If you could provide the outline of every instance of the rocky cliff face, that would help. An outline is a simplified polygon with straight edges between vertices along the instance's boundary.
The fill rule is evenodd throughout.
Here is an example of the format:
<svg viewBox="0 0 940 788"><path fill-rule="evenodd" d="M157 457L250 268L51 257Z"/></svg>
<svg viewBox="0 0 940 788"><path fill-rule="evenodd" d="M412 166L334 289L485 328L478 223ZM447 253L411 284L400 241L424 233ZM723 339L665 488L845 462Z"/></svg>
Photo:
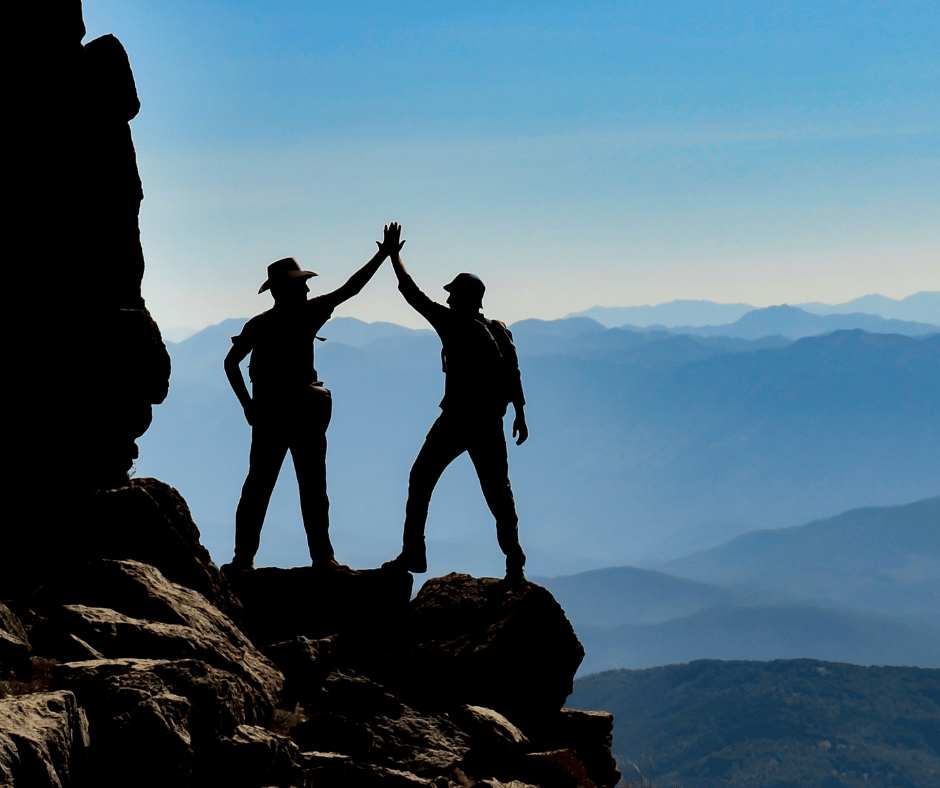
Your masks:
<svg viewBox="0 0 940 788"><path fill-rule="evenodd" d="M308 568L255 570L226 580L199 545L198 531L176 492L154 479L110 491L127 536L94 555L91 547L53 579L0 605L0 786L195 786L205 784L250 788L273 786L545 786L614 786L620 778L610 754L612 714L562 708L584 651L560 607L546 590L533 584L453 574L429 580L411 601L412 576L389 570L318 572Z"/></svg>
<svg viewBox="0 0 940 788"><path fill-rule="evenodd" d="M14 292L25 301L20 331L11 338L11 443L15 464L10 483L29 515L3 525L0 571L0 787L225 785L240 788L272 786L613 786L620 777L610 756L612 716L562 708L584 652L563 612L548 591L532 584L450 575L428 581L412 602L410 574L386 570L317 573L311 569L262 569L226 579L208 557L185 502L174 489L154 479L129 480L127 473L155 405L168 393L169 357L139 291L144 265L137 220L142 194L128 123L140 107L126 53L112 35L81 45L84 31L79 0L26 8L16 45L22 66L14 88L16 152L11 165L16 203L12 232ZM50 474L50 461L67 471Z"/></svg>
<svg viewBox="0 0 940 788"><path fill-rule="evenodd" d="M14 460L8 483L26 503L27 517L4 525L4 549L0 555L0 597L15 592L21 581L53 566L31 560L46 544L82 527L83 495L127 483L127 472L137 454L136 440L150 425L152 405L164 401L168 388L170 362L158 328L146 308L140 288L144 265L137 217L143 195L129 123L141 108L130 64L121 43L110 34L81 45L85 32L79 0L62 0L53 4L19 5L12 59L18 66L12 90L10 175L13 205L8 242L11 246L9 291L16 300L6 341L8 448Z"/></svg>

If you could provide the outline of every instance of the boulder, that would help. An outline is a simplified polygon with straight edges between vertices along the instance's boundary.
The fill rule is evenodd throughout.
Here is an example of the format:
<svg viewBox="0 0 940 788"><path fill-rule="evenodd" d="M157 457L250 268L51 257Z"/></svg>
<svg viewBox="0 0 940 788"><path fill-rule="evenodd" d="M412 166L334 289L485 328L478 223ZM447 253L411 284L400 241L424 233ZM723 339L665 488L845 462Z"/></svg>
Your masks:
<svg viewBox="0 0 940 788"><path fill-rule="evenodd" d="M73 693L66 691L57 691L11 697L0 700L0 784L7 786L48 786L62 788L78 784L74 779L75 768L89 744L88 722Z"/></svg>
<svg viewBox="0 0 940 788"><path fill-rule="evenodd" d="M265 695L272 705L278 701L284 678L269 661L248 642L240 643L228 639L225 631L143 620L129 617L108 608L95 608L78 605L64 606L56 622L71 634L75 639L108 659L125 658L174 659L196 659L241 677Z"/></svg>
<svg viewBox="0 0 940 788"><path fill-rule="evenodd" d="M404 704L377 682L348 670L334 670L327 678L322 689L315 697L307 699L304 707L310 714L309 720L295 727L291 735L304 750L332 751L364 758L374 764L394 769L402 769L427 778L445 777L464 760L471 747L466 734L451 721L441 716L422 712Z"/></svg>
<svg viewBox="0 0 940 788"><path fill-rule="evenodd" d="M506 758L517 754L529 747L529 740L522 731L497 712L478 706L464 706L456 718L457 723L472 737L474 751L479 748L493 757Z"/></svg>
<svg viewBox="0 0 940 788"><path fill-rule="evenodd" d="M39 586L74 587L85 564L95 559L134 560L157 567L167 579L199 592L223 612L237 621L241 607L226 578L215 565L199 540L199 532L183 499L175 489L155 479L134 479L124 486L70 499L69 515L79 524L57 529L53 538L41 529L23 529L13 532L13 550L0 552L0 593L11 599L23 599ZM41 515L51 521L59 515L52 511L41 509ZM40 595L48 589L40 588Z"/></svg>
<svg viewBox="0 0 940 788"><path fill-rule="evenodd" d="M586 768L575 752L569 749L562 749L552 751L532 753L525 756L514 766L516 778L522 782L540 786L540 788L595 788L595 783L591 780Z"/></svg>
<svg viewBox="0 0 940 788"><path fill-rule="evenodd" d="M97 713L91 721L96 746L92 749L90 772L102 783L119 785L133 775L135 785L158 786L162 784L184 784L191 778L195 758L190 731L192 704L189 699L167 690L161 691L154 685L146 689L123 687L124 710L112 719L104 720Z"/></svg>
<svg viewBox="0 0 940 788"><path fill-rule="evenodd" d="M585 767L592 782L600 788L611 788L619 783L621 775L611 754L613 714L601 711L587 711L565 708L556 713L529 723L527 730L536 749L547 751L565 749L573 750Z"/></svg>
<svg viewBox="0 0 940 788"><path fill-rule="evenodd" d="M283 675L242 633L230 620L198 592L169 581L154 567L134 561L94 560L76 573L68 585L59 584L46 590L34 600L49 617L49 626L77 637L108 658L126 657L175 660L195 658L239 676L264 698L267 706L276 705L284 685Z"/></svg>
<svg viewBox="0 0 940 788"><path fill-rule="evenodd" d="M19 619L7 606L0 602L0 679L4 678L12 671L21 679L28 680L33 672L30 661L31 645L25 629Z"/></svg>
<svg viewBox="0 0 940 788"><path fill-rule="evenodd" d="M320 751L337 753L349 756L357 761L368 760L376 742L376 737L369 725L364 722L354 721L334 712L320 712L312 715L306 720L291 729L291 739L304 751Z"/></svg>
<svg viewBox="0 0 940 788"><path fill-rule="evenodd" d="M87 643L60 626L58 622L45 615L39 615L31 610L31 627L30 634L35 652L45 658L60 662L67 662L103 659L104 655L93 648Z"/></svg>
<svg viewBox="0 0 940 788"><path fill-rule="evenodd" d="M88 86L88 103L98 116L112 116L121 121L129 121L138 115L140 104L133 75L127 54L122 44L112 35L105 35L90 42L84 46L85 74Z"/></svg>
<svg viewBox="0 0 940 788"><path fill-rule="evenodd" d="M285 569L269 567L231 574L231 580L244 609L241 625L251 639L262 646L292 639L300 635L315 640L340 633L343 661L352 662L368 657L375 661L397 645L407 616L413 581L411 574L378 570L351 571L320 570L309 567Z"/></svg>
<svg viewBox="0 0 940 788"><path fill-rule="evenodd" d="M305 785L301 752L291 740L256 726L240 725L231 736L221 739L214 743L209 753L201 762L197 779L205 785L218 785L227 788L261 788L275 785L279 788Z"/></svg>
<svg viewBox="0 0 940 788"><path fill-rule="evenodd" d="M327 676L334 667L332 648L335 638L325 638L314 640L301 636L289 640L277 643L262 649L264 653L284 675L286 681L284 689L282 704L289 706L304 697L312 697L322 687Z"/></svg>
<svg viewBox="0 0 940 788"><path fill-rule="evenodd" d="M465 760L463 770L478 777L487 777L511 774L514 762L531 749L529 741L523 732L496 711L477 706L466 706L451 715L451 719L469 736L470 751Z"/></svg>
<svg viewBox="0 0 940 788"><path fill-rule="evenodd" d="M310 786L348 786L356 788L438 788L451 785L451 783L438 781L433 782L408 771L366 763L357 763L347 756L331 753L313 752L303 753L305 771Z"/></svg>
<svg viewBox="0 0 940 788"><path fill-rule="evenodd" d="M559 604L546 589L529 582L515 583L454 573L427 581L412 603L408 647L400 672L407 679L400 692L404 698L417 697L420 704L457 706L474 705L497 710L525 730L524 721L558 711L572 690L574 676L585 652Z"/></svg>
<svg viewBox="0 0 940 788"><path fill-rule="evenodd" d="M541 788L538 786L534 786L530 784L515 780L507 782L503 782L492 777L491 779L483 780L476 783L476 788Z"/></svg>
<svg viewBox="0 0 940 788"><path fill-rule="evenodd" d="M455 768L461 765L469 752L470 744L468 737L449 720L443 717L420 712L405 705L399 715L391 717L378 716L369 724L377 739L369 758L372 763L390 768L403 769L425 778L432 779L451 775Z"/></svg>
<svg viewBox="0 0 940 788"><path fill-rule="evenodd" d="M90 751L89 772L95 776L96 785L115 786L132 784L138 786L190 785L203 759L212 759L213 747L219 740L232 737L240 725L252 726L267 723L272 710L267 698L240 677L196 660L163 660L122 659L67 663L55 666L51 686L72 691L87 711L93 746Z"/></svg>
<svg viewBox="0 0 940 788"><path fill-rule="evenodd" d="M142 478L133 480L127 486L97 493L91 515L95 527L85 534L94 540L87 549L88 558L130 559L155 566L168 580L199 592L216 607L234 620L238 620L241 606L233 592L227 579L218 569L199 540L200 535L186 502L174 488L156 479Z"/></svg>
<svg viewBox="0 0 940 788"><path fill-rule="evenodd" d="M335 711L351 718L367 720L375 716L396 717L402 713L404 704L382 685L349 669L335 669L328 676L319 692L305 699L308 708L314 711Z"/></svg>
<svg viewBox="0 0 940 788"><path fill-rule="evenodd" d="M51 687L72 690L87 711L93 728L118 717L149 697L164 695L174 695L187 699L191 706L188 727L194 739L210 740L232 734L239 725L264 725L270 718L273 709L265 696L240 677L196 660L178 660L117 659L66 663L54 667Z"/></svg>

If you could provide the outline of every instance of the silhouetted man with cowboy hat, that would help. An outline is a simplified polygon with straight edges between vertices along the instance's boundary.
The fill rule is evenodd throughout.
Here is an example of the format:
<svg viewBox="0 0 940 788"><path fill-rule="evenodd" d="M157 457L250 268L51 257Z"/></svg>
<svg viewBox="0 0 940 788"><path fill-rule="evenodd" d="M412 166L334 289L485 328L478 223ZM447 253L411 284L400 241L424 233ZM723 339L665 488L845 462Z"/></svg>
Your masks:
<svg viewBox="0 0 940 788"><path fill-rule="evenodd" d="M299 487L302 516L313 566L339 568L329 536L329 504L326 487L326 430L331 418L331 395L318 378L314 365L313 345L319 331L337 306L360 292L392 250L388 226L375 256L336 291L308 299L308 279L318 274L302 269L293 257L280 259L267 266L268 277L258 292L271 291L275 307L249 320L238 335L232 338L233 346L224 360L226 374L252 428L249 469L236 512L235 554L232 562L224 567L225 571L252 569L268 504L286 453L291 452ZM253 387L250 396L238 364L250 354L249 375Z"/></svg>
<svg viewBox="0 0 940 788"><path fill-rule="evenodd" d="M449 293L445 306L432 300L420 290L405 268L398 253L403 244L398 224L389 225L391 259L403 297L435 328L442 342L442 364L445 375L445 395L440 405L442 412L431 428L411 470L401 555L383 566L419 573L427 571L425 528L431 494L444 469L463 452L468 452L478 475L486 502L495 518L498 542L506 558L507 578L522 579L525 556L518 539L518 519L508 476L508 457L502 419L510 402L514 405L513 435L521 445L528 436L518 361L512 337L504 323L486 318L481 311L485 286L477 276L462 272L443 288Z"/></svg>

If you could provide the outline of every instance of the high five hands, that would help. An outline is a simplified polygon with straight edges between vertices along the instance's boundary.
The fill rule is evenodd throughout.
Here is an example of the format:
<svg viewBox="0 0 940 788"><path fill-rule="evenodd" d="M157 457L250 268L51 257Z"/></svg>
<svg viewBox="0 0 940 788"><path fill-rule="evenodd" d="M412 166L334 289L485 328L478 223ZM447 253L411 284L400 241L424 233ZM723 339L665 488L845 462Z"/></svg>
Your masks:
<svg viewBox="0 0 940 788"><path fill-rule="evenodd" d="M401 225L395 222L384 227L383 239L381 242L376 241L379 251L383 252L386 256L394 258L399 253L405 242L400 239L401 233Z"/></svg>

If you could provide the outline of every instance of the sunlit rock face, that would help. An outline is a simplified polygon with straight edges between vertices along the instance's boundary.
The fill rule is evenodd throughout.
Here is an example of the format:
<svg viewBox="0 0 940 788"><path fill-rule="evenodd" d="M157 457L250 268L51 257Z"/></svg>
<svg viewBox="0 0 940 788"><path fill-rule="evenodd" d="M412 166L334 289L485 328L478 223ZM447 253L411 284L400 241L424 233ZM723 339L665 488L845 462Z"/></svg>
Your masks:
<svg viewBox="0 0 940 788"><path fill-rule="evenodd" d="M207 557L181 497L154 479L96 494L108 502L97 516L113 539L92 539L57 573L26 585L0 609L6 649L0 657L0 774L27 785L37 762L63 785L125 786L130 773L136 786L223 784L256 788L272 785L421 785L451 788L467 785L614 786L620 777L610 753L612 715L563 708L584 650L560 606L548 591L534 583L454 574L432 579L410 600L412 577L402 570L294 569L263 568L242 573L231 584ZM122 540L108 526L109 518L133 536Z"/></svg>
<svg viewBox="0 0 940 788"><path fill-rule="evenodd" d="M261 569L244 573L232 586L204 555L196 530L187 543L178 536L183 506L174 494L144 495L129 486L106 493L121 496L121 520L131 533L138 529L157 545L173 544L176 552L154 549L148 556L155 564L91 554L91 547L66 570L2 607L5 637L31 656L36 675L22 668L22 653L10 651L0 683L0 774L27 785L38 760L61 785L124 786L131 773L137 786L225 784L255 788L271 785L422 785L452 788L469 785L615 786L620 776L610 754L611 714L562 708L583 652L566 616L549 592L534 583L454 574L429 580L410 601L411 576L401 570ZM137 548L132 540L117 547L97 542L105 553ZM272 624L261 627L257 616L264 605L271 609ZM232 616L249 626L243 631Z"/></svg>

